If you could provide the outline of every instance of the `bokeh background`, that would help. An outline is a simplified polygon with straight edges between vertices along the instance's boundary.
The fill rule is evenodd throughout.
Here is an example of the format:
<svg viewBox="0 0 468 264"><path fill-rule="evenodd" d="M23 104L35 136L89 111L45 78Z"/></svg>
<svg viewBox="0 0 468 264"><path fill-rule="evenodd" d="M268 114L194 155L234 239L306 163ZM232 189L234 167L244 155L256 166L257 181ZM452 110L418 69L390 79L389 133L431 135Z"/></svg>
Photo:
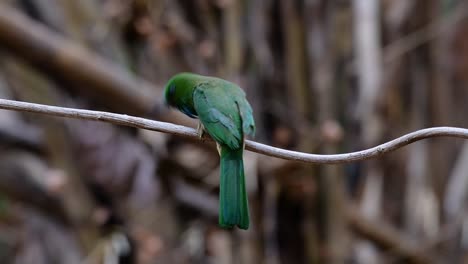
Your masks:
<svg viewBox="0 0 468 264"><path fill-rule="evenodd" d="M0 4L0 98L135 115L194 127L197 122L164 107L161 96L164 83L175 73L185 71L222 77L238 84L245 89L254 110L257 127L256 141L279 147L313 153L344 153L371 147L412 131L431 126L468 127L468 0L248 0L2 0ZM214 145L169 135L103 123L0 110L0 263L36 264L57 263L233 263L466 263L468 259L467 213L468 173L468 141L452 138L427 139L372 160L341 165L315 165L292 162L246 152L245 161L252 224L248 231L220 229L217 225L218 157Z"/></svg>

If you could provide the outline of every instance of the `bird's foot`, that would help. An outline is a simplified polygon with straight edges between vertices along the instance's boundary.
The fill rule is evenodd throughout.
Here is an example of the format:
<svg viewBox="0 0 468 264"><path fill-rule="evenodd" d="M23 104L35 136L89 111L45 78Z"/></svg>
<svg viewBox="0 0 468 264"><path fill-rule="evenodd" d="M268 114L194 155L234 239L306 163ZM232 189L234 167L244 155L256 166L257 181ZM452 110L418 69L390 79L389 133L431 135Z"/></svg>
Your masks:
<svg viewBox="0 0 468 264"><path fill-rule="evenodd" d="M197 128L197 133L200 140L204 142L205 141L209 138L209 137L205 131L203 126L199 121Z"/></svg>

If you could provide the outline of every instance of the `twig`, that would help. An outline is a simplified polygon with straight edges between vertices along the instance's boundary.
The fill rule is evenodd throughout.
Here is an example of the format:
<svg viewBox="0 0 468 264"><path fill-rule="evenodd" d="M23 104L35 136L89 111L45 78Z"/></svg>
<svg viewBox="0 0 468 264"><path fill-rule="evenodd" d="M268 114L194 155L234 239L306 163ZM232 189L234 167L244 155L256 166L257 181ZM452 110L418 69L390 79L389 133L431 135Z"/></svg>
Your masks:
<svg viewBox="0 0 468 264"><path fill-rule="evenodd" d="M374 158L386 153L390 152L419 140L432 137L454 137L468 139L468 129L452 127L433 127L419 130L405 135L393 140L369 149L350 153L328 155L312 154L282 149L249 140L245 142L246 149L258 153L278 158L309 163L322 164L331 164L346 163ZM42 114L65 117L98 121L156 131L181 136L193 138L199 138L195 129L179 125L132 116L99 111L84 110L52 106L16 101L12 100L0 99L0 109L12 110Z"/></svg>

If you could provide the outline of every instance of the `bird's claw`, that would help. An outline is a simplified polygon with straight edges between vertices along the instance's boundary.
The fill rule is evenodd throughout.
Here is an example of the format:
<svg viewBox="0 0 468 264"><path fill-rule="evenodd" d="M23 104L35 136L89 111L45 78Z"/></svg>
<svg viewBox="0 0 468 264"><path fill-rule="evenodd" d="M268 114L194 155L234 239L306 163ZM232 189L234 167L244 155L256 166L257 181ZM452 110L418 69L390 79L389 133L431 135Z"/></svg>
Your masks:
<svg viewBox="0 0 468 264"><path fill-rule="evenodd" d="M200 123L198 123L197 129L197 133L200 140L204 142L205 141L209 138L209 137L205 131L203 125Z"/></svg>

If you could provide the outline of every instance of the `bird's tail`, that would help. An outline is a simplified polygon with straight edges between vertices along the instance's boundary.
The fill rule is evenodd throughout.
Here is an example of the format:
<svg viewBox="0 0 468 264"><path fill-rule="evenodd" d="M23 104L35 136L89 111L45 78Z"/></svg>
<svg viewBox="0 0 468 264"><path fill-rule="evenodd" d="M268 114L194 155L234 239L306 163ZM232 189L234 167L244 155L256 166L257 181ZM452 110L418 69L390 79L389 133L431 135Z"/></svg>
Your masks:
<svg viewBox="0 0 468 264"><path fill-rule="evenodd" d="M221 158L220 165L220 199L219 222L220 227L231 228L237 225L240 229L248 229L249 225L249 216L248 201L245 184L245 179L243 161L243 147L237 150L233 150L225 146L221 146L220 153Z"/></svg>

